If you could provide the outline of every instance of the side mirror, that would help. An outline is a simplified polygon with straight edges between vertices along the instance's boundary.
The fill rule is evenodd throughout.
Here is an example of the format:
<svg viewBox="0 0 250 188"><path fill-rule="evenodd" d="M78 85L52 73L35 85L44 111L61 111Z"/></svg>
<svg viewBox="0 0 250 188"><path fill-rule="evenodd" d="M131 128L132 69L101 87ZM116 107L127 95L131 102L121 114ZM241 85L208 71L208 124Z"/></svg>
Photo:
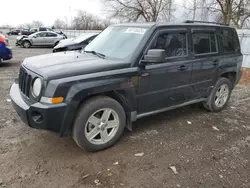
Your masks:
<svg viewBox="0 0 250 188"><path fill-rule="evenodd" d="M164 62L165 58L165 50L161 49L150 49L146 55L145 54L143 62L148 63L160 63Z"/></svg>
<svg viewBox="0 0 250 188"><path fill-rule="evenodd" d="M33 38L37 38L36 34L35 36L34 34Z"/></svg>

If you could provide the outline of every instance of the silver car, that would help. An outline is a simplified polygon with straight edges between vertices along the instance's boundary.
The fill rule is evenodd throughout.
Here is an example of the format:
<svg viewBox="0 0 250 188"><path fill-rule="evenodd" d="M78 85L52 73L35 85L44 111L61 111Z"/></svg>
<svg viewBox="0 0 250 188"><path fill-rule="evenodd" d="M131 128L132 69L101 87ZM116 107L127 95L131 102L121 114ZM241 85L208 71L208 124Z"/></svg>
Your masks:
<svg viewBox="0 0 250 188"><path fill-rule="evenodd" d="M23 47L28 48L32 46L52 46L52 47L56 46L59 42L61 40L65 38L65 37L57 33L50 31L40 31L42 32L37 32L28 36L29 37L23 37L20 42Z"/></svg>

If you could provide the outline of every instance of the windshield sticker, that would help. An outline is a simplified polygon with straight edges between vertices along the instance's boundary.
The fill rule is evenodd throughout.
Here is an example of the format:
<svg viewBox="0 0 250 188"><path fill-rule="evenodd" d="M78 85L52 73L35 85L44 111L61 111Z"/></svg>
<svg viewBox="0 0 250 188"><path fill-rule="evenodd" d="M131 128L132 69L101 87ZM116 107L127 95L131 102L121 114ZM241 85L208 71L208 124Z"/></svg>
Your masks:
<svg viewBox="0 0 250 188"><path fill-rule="evenodd" d="M129 28L124 32L127 33L134 33L143 35L146 31L146 29L140 28Z"/></svg>

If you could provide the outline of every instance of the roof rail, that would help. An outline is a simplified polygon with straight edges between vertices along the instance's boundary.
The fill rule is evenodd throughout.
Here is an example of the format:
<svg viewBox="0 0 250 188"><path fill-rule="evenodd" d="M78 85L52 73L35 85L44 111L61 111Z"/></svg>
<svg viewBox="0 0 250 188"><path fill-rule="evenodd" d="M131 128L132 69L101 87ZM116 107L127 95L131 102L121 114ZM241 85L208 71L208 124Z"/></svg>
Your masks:
<svg viewBox="0 0 250 188"><path fill-rule="evenodd" d="M202 23L213 24L222 25L229 26L229 24L225 24L216 22L202 21L191 20L187 20L183 22L186 23Z"/></svg>

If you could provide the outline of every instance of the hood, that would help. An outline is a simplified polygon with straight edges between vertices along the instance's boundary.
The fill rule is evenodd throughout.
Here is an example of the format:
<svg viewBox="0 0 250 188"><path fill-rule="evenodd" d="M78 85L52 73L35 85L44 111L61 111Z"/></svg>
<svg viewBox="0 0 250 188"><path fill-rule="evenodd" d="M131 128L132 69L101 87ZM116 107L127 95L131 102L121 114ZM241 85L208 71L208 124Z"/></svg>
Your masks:
<svg viewBox="0 0 250 188"><path fill-rule="evenodd" d="M77 43L73 40L75 39L63 39L65 40L61 40L58 45L53 48L56 49L65 47L76 44Z"/></svg>
<svg viewBox="0 0 250 188"><path fill-rule="evenodd" d="M131 63L119 60L103 59L96 56L92 54L81 53L73 51L63 52L37 56L26 58L23 63L23 66L47 79L53 79L66 77L87 74L105 71L125 68L130 67L130 64Z"/></svg>

